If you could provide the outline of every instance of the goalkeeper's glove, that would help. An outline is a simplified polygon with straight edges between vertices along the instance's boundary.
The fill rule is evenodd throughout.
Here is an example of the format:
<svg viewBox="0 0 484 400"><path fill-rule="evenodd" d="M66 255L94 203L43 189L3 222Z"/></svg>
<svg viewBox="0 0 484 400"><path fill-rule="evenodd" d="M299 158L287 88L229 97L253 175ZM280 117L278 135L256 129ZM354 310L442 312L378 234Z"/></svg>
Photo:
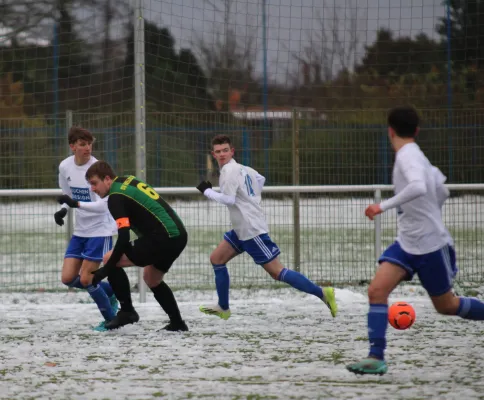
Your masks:
<svg viewBox="0 0 484 400"><path fill-rule="evenodd" d="M206 191L205 190L213 188L212 187L212 185L210 181L203 181L196 187L202 194Z"/></svg>
<svg viewBox="0 0 484 400"><path fill-rule="evenodd" d="M67 213L67 209L66 208L62 208L54 214L54 218L57 225L61 226L65 223L64 222L63 218L65 217Z"/></svg>
<svg viewBox="0 0 484 400"><path fill-rule="evenodd" d="M73 200L70 196L66 195L62 195L57 198L57 202L60 204L66 204L70 207L73 208L78 208L79 206L79 202L75 200Z"/></svg>

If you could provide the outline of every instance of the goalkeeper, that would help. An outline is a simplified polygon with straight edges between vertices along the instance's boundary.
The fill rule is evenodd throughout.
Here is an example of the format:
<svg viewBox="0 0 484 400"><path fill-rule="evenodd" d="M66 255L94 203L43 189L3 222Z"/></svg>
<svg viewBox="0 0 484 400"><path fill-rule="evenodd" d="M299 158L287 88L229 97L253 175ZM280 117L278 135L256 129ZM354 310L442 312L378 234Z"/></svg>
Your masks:
<svg viewBox="0 0 484 400"><path fill-rule="evenodd" d="M323 288L317 285L298 272L285 268L278 259L280 252L279 248L271 239L268 234L268 227L261 206L261 194L265 179L253 169L239 164L233 159L234 151L229 136L219 135L212 139L212 154L217 161L221 170L220 177L220 193L214 191L210 182L204 181L199 184L197 189L208 198L227 206L233 229L225 233L224 238L210 256L215 275L215 280L218 297L218 304L210 306L201 306L200 311L206 314L215 315L226 320L230 317L231 313L229 306L229 289L230 281L226 263L243 252L247 252L257 264L261 265L272 278L286 283L299 290L315 296L322 300L329 308L332 316L335 317L337 312L334 289L330 287Z"/></svg>
<svg viewBox="0 0 484 400"><path fill-rule="evenodd" d="M109 164L103 161L97 161L86 171L86 178L91 185L92 190L102 198L109 196L108 204L109 210L116 222L118 229L118 239L113 249L104 256L104 266L94 273L93 285L107 277L121 305L121 309L113 320L105 325L108 330L116 329L124 325L138 322L139 317L132 304L129 280L123 268L133 266L144 267L144 280L153 293L155 298L171 320L163 329L170 331L187 331L188 328L182 318L175 298L170 288L162 279L187 245L187 233L181 220L172 208L147 184L132 176L117 177ZM130 229L139 237L136 241L130 243Z"/></svg>

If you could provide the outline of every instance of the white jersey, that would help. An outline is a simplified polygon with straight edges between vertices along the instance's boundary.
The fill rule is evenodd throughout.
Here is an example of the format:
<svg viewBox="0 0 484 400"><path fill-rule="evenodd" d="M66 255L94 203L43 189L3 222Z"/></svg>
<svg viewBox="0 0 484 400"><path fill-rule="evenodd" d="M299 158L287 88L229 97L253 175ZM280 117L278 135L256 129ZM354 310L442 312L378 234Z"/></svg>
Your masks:
<svg viewBox="0 0 484 400"><path fill-rule="evenodd" d="M268 233L268 227L261 205L261 200L262 186L259 182L258 176L262 178L254 169L237 163L233 158L231 161L222 167L219 181L221 193L227 196L235 196L235 204L231 205L227 205L233 229L240 240L248 240L265 233Z"/></svg>
<svg viewBox="0 0 484 400"><path fill-rule="evenodd" d="M446 245L452 245L453 241L442 220L441 208L449 194L444 185L446 178L438 169L432 165L416 143L410 143L403 146L396 154L396 158L393 170L393 183L395 187L395 196L381 203L380 206L383 211L397 206L397 240L405 252L416 255L426 254L438 250Z"/></svg>
<svg viewBox="0 0 484 400"><path fill-rule="evenodd" d="M82 208L82 203L80 208L75 208L75 221L73 234L80 237L104 237L114 235L117 231L117 226L108 209L107 202L108 197L101 199L98 195L91 191L90 184L86 181L85 176L87 169L97 160L93 155L85 165L77 165L74 160L74 156L70 156L61 162L59 166L59 185L63 193L80 202L85 202L86 205L89 206L89 210ZM64 203L63 207L68 208Z"/></svg>

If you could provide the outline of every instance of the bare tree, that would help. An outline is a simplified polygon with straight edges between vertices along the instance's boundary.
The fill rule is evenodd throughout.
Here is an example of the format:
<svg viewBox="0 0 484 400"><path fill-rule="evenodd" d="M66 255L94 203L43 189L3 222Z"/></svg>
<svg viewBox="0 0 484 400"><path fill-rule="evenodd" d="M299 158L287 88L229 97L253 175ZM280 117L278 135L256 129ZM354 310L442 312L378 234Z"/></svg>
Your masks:
<svg viewBox="0 0 484 400"><path fill-rule="evenodd" d="M42 37L42 32L45 28L46 22L51 21L52 16L55 12L56 6L56 0L22 0L18 1L12 0L2 0L0 4L0 27L3 31L0 35L0 43L9 41L20 42L33 38L37 38Z"/></svg>
<svg viewBox="0 0 484 400"><path fill-rule="evenodd" d="M330 17L325 17L320 8L316 10L317 29L307 33L306 38L308 43L297 52L292 51L292 57L298 62L298 68L302 67L304 85L318 85L332 80L340 71L350 71L354 68L360 43L358 35L358 16L356 7L347 7L341 8L345 14L342 21L341 9L336 6L327 7L325 0L323 0L323 10L329 10ZM297 85L301 85L300 73L291 74L293 80Z"/></svg>
<svg viewBox="0 0 484 400"><path fill-rule="evenodd" d="M223 28L215 32L213 40L209 41L206 37L199 38L193 45L202 66L206 72L209 90L214 98L223 102L225 109L229 101L232 90L237 90L245 95L246 99L250 102L251 88L257 83L254 74L254 65L256 58L256 42L254 33L245 35L242 39L231 26L238 24L232 24L231 13L235 0L205 0L206 4L210 5L216 12L223 13Z"/></svg>

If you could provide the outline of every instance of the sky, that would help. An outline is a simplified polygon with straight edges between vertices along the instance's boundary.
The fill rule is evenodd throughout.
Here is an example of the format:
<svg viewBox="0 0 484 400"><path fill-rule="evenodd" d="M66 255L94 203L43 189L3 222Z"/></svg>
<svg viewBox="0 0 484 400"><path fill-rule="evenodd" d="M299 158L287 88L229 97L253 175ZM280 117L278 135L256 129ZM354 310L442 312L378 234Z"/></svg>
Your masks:
<svg viewBox="0 0 484 400"><path fill-rule="evenodd" d="M352 56L353 61L360 59L364 52L364 46L374 41L378 29L384 27L390 28L398 36L415 36L422 32L436 38L435 27L439 17L445 16L445 9L440 0L266 0L267 52L268 69L272 79L279 80L285 78L288 67L296 65L294 55L300 55L311 40L316 51L319 55L336 43L345 46L347 54L349 44L354 42L353 37L357 37L358 43ZM229 25L237 34L242 45L250 37L254 37L257 56L256 71L261 72L263 63L263 35L262 0L144 0L144 15L148 20L170 28L179 47L192 47L200 38L214 45L215 32L224 32L224 7L229 6ZM328 39L324 47L321 33L324 29ZM342 63L338 60L334 60L335 70ZM338 40L331 40L331 35L334 31Z"/></svg>
<svg viewBox="0 0 484 400"><path fill-rule="evenodd" d="M288 72L300 68L296 58L304 55L309 45L313 50L310 57L331 58L331 68L335 73L344 65L353 65L364 56L364 46L374 41L377 30L384 27L389 28L398 36L415 36L422 32L436 38L435 27L439 18L446 14L441 0L266 0L267 68L269 81L284 82ZM197 56L200 40L215 49L217 35L223 35L226 26L235 32L240 46L244 47L251 43L255 58L255 73L261 77L264 65L262 0L141 0L144 18L160 26L169 28L175 39L177 48L191 48ZM104 21L103 13L83 6L77 8L75 12L82 28L80 34L91 43L103 39ZM111 38L118 38L126 34L127 19L121 2L116 7L117 19L111 26ZM46 44L52 33L52 20L47 20L44 30L45 38L38 34L31 35L29 41L36 40ZM8 36L0 24L0 42ZM228 24L223 23L226 15ZM351 44L356 45L350 50Z"/></svg>

